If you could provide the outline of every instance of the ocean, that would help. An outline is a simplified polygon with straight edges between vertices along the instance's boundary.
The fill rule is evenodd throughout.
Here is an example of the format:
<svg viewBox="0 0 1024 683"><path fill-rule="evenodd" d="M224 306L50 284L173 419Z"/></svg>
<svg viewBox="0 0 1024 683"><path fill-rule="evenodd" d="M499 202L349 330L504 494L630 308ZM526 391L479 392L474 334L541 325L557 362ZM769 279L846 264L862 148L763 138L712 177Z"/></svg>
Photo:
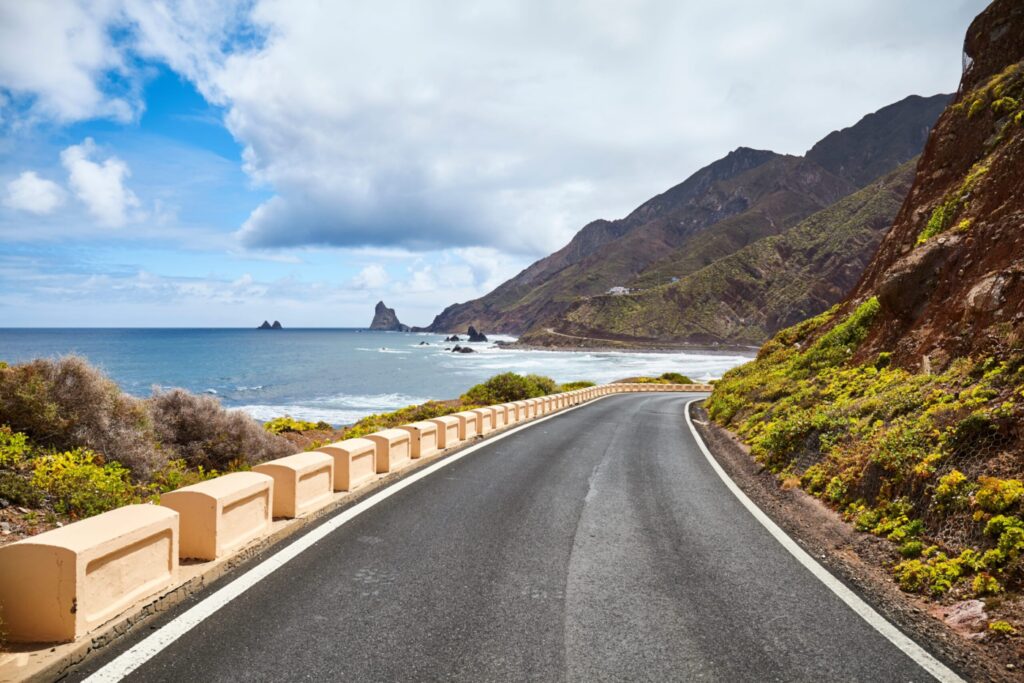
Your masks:
<svg viewBox="0 0 1024 683"><path fill-rule="evenodd" d="M243 410L260 421L287 414L295 418L341 425L351 423L367 415L433 399L456 398L474 384L503 371L544 374L560 382L579 380L605 382L630 376L680 372L700 381L714 378L753 357L734 352L698 351L663 353L508 350L496 347L492 341L512 339L499 336L486 343L467 344L477 352L466 354L447 352L443 334L381 332L358 329L0 329L0 360L10 363L77 353L102 370L130 394L147 397L154 389L176 387L217 396L226 407Z"/></svg>

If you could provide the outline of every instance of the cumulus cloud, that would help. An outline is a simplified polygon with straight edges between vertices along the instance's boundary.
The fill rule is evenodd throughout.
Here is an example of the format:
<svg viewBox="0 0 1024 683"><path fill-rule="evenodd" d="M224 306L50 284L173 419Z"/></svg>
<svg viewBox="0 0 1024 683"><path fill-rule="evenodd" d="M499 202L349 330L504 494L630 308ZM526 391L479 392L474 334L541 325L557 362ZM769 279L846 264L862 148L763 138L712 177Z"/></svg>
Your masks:
<svg viewBox="0 0 1024 683"><path fill-rule="evenodd" d="M63 203L65 194L62 188L56 183L47 179L39 177L35 171L25 171L7 184L7 191L3 201L4 205L10 208L39 215L43 215L51 213Z"/></svg>
<svg viewBox="0 0 1024 683"><path fill-rule="evenodd" d="M598 217L617 217L740 144L800 154L818 138L912 92L927 95L956 88L963 31L985 0L833 3L794 2L782 7L753 0L713 3L637 0L446 2L321 3L310 0L183 0L171 3L125 0L41 1L0 4L0 86L16 95L29 93L57 119L129 115L140 107L130 96L110 90L106 74L126 71L133 55L161 61L194 82L207 99L226 108L229 131L244 145L244 169L256 184L272 193L242 224L237 237L244 246L274 250L305 246L397 246L408 249L490 249L534 257L562 246L583 223ZM110 44L111 27L128 36Z"/></svg>
<svg viewBox="0 0 1024 683"><path fill-rule="evenodd" d="M351 285L358 289L379 289L388 284L390 278L385 268L379 264L370 264L362 269L352 280Z"/></svg>
<svg viewBox="0 0 1024 683"><path fill-rule="evenodd" d="M97 148L92 138L86 138L82 144L69 146L61 154L61 161L68 173L70 188L93 216L102 224L111 227L120 227L133 218L133 211L141 205L134 193L123 184L130 175L128 164L116 157L110 156L100 162L91 159L98 152Z"/></svg>
<svg viewBox="0 0 1024 683"><path fill-rule="evenodd" d="M109 27L118 17L116 3L103 1L87 2L72 0L34 0L27 2L13 1L0 3L0 87L15 95L33 98L32 110L37 114L65 123L95 117L109 117L119 120L131 120L142 103L130 92L112 93L101 87L111 72L126 72L121 52L110 42Z"/></svg>
<svg viewBox="0 0 1024 683"><path fill-rule="evenodd" d="M507 252L542 254L560 246L584 223L596 217L615 217L740 144L800 153L831 129L854 123L860 116L916 91L927 95L956 88L962 32L981 0L938 8L923 0L898 4L877 0L840 6L798 2L785 9L751 0L739 0L726 6L665 1L448 3L427 5L412 0L363 4L261 0L250 17L268 38L256 48L227 56L203 85L228 106L228 128L245 146L246 171L277 194L252 212L238 236L250 246L398 244L408 248L491 247Z"/></svg>

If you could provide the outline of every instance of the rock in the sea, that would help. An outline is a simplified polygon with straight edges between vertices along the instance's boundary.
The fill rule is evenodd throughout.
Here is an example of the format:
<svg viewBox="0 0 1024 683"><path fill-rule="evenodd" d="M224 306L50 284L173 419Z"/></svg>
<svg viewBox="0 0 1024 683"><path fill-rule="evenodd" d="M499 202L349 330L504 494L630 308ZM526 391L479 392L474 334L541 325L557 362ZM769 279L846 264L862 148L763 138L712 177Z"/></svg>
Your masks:
<svg viewBox="0 0 1024 683"><path fill-rule="evenodd" d="M486 336L482 333L477 331L474 326L469 326L467 333L468 333L468 342L487 342L488 340Z"/></svg>
<svg viewBox="0 0 1024 683"><path fill-rule="evenodd" d="M399 321L394 310L386 306L382 300L376 304L375 313L369 329L374 330L407 332L411 329Z"/></svg>
<svg viewBox="0 0 1024 683"><path fill-rule="evenodd" d="M264 322L256 329L283 329L283 328L280 322L275 320L272 325L266 320L262 321Z"/></svg>
<svg viewBox="0 0 1024 683"><path fill-rule="evenodd" d="M459 335L452 335L450 336L445 338L444 342L459 342L462 340L457 336Z"/></svg>
<svg viewBox="0 0 1024 683"><path fill-rule="evenodd" d="M424 346L429 346L430 344L428 342L422 341L417 345Z"/></svg>
<svg viewBox="0 0 1024 683"><path fill-rule="evenodd" d="M475 352L473 348L467 347L463 347L457 344L452 350L452 352L461 353L471 353Z"/></svg>
<svg viewBox="0 0 1024 683"><path fill-rule="evenodd" d="M273 329L284 329L279 321L275 320L271 327Z"/></svg>

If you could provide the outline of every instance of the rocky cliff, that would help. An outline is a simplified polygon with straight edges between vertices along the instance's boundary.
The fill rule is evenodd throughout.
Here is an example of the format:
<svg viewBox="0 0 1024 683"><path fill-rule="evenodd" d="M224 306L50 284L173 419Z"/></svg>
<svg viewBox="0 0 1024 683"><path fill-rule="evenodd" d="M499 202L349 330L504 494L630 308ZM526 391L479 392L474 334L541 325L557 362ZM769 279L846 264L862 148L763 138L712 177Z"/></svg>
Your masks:
<svg viewBox="0 0 1024 683"><path fill-rule="evenodd" d="M388 308L382 300L376 304L374 316L369 328L370 330L407 332L411 329L399 321L394 309Z"/></svg>
<svg viewBox="0 0 1024 683"><path fill-rule="evenodd" d="M999 634L1024 628L1020 605L1024 582L1024 38L1024 5L1017 0L996 0L970 25L964 47L965 67L958 94L934 127L915 172L913 185L892 226L852 293L833 309L782 331L762 347L755 361L729 372L717 385L706 406L712 419L738 433L750 446L752 455L792 486L798 485L840 511L857 529L895 541L888 559L900 588L953 602L980 598L987 613L974 637L999 648ZM1024 663L1019 651L1010 662Z"/></svg>
<svg viewBox="0 0 1024 683"><path fill-rule="evenodd" d="M590 222L563 249L534 264L486 296L468 303L452 305L436 317L429 330L443 332L465 329L468 324L516 334L558 326L565 313L582 300L603 294L618 285L634 291L658 287L689 275L761 239L780 234L861 188L863 176L890 172L919 152L927 132L948 98L942 95L929 98L911 97L878 111L849 128L830 134L803 157L779 155L769 151L740 148L704 168L680 184L644 203L622 220Z"/></svg>

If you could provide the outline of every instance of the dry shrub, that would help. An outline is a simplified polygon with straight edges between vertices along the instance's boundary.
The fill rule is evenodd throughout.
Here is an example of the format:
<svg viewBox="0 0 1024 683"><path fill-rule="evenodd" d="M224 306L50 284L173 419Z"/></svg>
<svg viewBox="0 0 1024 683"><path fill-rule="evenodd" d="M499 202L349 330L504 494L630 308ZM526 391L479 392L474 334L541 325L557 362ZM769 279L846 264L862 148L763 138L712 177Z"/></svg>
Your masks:
<svg viewBox="0 0 1024 683"><path fill-rule="evenodd" d="M184 459L190 467L223 470L284 456L294 452L294 447L286 440L263 429L259 423L241 412L225 410L215 397L196 395L180 389L156 393L147 401L158 438L165 448L174 451L175 457Z"/></svg>
<svg viewBox="0 0 1024 683"><path fill-rule="evenodd" d="M40 359L9 367L0 367L0 423L9 425L14 431L26 433L37 445L61 451L84 447L101 454L106 459L121 462L138 477L145 478L165 462L167 458L155 448L153 427L145 403L122 392L118 386L80 357L69 356L58 359Z"/></svg>

